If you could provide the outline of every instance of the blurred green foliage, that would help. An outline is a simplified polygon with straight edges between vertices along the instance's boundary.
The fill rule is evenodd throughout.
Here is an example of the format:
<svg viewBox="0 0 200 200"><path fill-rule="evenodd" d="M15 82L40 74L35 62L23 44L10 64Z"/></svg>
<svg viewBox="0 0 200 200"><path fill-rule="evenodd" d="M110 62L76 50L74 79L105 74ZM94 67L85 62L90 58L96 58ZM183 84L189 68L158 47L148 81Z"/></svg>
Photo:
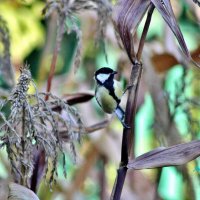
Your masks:
<svg viewBox="0 0 200 200"><path fill-rule="evenodd" d="M40 48L44 45L45 39L45 32L44 27L41 22L42 18L41 12L45 4L41 1L29 1L29 3L23 4L18 1L12 0L14 1L1 1L0 4L0 12L6 21L8 25L9 31L10 29L11 45L11 53L13 62L21 63L25 58L31 52L35 49Z"/></svg>

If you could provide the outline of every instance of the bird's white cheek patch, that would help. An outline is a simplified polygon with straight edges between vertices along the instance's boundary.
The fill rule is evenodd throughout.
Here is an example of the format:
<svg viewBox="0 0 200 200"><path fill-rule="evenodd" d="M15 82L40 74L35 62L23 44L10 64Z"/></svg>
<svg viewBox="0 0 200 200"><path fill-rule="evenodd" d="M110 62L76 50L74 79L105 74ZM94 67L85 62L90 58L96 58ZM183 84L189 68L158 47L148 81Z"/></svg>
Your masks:
<svg viewBox="0 0 200 200"><path fill-rule="evenodd" d="M97 79L102 83L103 83L108 79L110 75L108 74L99 74L98 76L97 74Z"/></svg>

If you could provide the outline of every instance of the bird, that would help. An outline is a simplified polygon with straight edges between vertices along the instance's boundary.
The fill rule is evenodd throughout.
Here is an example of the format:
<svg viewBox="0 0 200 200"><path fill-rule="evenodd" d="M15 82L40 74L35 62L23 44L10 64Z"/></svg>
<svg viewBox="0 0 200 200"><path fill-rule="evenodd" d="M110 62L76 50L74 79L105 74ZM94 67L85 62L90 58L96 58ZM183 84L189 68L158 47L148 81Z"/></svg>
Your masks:
<svg viewBox="0 0 200 200"><path fill-rule="evenodd" d="M123 109L120 107L121 97L122 97L124 93L121 86L120 82L114 79L115 74L118 72L108 67L102 67L95 72L94 77L96 81L95 97L98 103L104 112L110 114L115 113L118 118L122 124L124 128L130 128L125 124L124 119L125 113Z"/></svg>

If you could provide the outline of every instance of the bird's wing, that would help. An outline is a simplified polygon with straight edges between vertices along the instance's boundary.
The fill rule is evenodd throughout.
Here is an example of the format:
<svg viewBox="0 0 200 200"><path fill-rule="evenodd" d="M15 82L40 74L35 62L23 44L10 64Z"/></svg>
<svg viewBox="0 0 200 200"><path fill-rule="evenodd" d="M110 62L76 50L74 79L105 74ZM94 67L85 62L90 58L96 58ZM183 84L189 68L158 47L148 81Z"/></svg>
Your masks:
<svg viewBox="0 0 200 200"><path fill-rule="evenodd" d="M115 113L121 122L122 121L124 120L124 116L125 114L122 108L118 105L116 109L115 108Z"/></svg>
<svg viewBox="0 0 200 200"><path fill-rule="evenodd" d="M121 100L122 95L123 97L123 92L122 88L121 83L115 80L114 81L114 88L115 88L114 92L117 98Z"/></svg>

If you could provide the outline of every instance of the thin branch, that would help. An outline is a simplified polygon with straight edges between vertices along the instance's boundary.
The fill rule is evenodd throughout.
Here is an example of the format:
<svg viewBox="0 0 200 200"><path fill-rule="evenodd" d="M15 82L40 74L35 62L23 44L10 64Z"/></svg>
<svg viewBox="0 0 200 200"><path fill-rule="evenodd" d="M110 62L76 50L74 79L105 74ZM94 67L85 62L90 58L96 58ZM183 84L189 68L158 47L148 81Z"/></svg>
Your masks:
<svg viewBox="0 0 200 200"><path fill-rule="evenodd" d="M98 123L85 128L85 129L87 133L91 133L98 130L106 128L108 126L109 120L105 120L103 121Z"/></svg>
<svg viewBox="0 0 200 200"><path fill-rule="evenodd" d="M25 134L26 134L25 131L25 125L26 127L25 122L26 124L25 119L25 106L23 103L22 118L22 136L21 140L22 150L22 154L24 157L25 153L25 144L26 146L24 138L26 137ZM22 172L21 183L20 181L21 185L26 186L27 186L26 183L27 183L26 178L27 174L26 173L26 168L22 162L21 165L21 174Z"/></svg>
<svg viewBox="0 0 200 200"><path fill-rule="evenodd" d="M139 61L141 58L142 52L144 45L145 40L147 35L148 30L150 25L151 19L155 6L151 3L151 4L148 11L147 17L144 28L142 34L139 45L138 50L136 57Z"/></svg>
<svg viewBox="0 0 200 200"><path fill-rule="evenodd" d="M48 77L47 84L46 93L50 93L51 90L52 80L55 72L56 66L58 55L60 49L62 38L64 31L65 23L62 23L60 28L58 30L56 40L56 45L54 49L52 60L50 68L50 72ZM45 100L48 100L49 96L47 94L45 97Z"/></svg>
<svg viewBox="0 0 200 200"><path fill-rule="evenodd" d="M58 51L59 47L60 44L56 43L56 46L53 53L53 56L51 64L50 71L47 82L47 86L46 91L48 94L51 90L52 80L55 72L56 64L58 55ZM48 100L49 96L47 95L46 94L45 100Z"/></svg>
<svg viewBox="0 0 200 200"><path fill-rule="evenodd" d="M109 123L109 120L105 120L103 121L102 121L93 125L86 127L84 127L85 133L86 134L90 134L96 131L103 129L107 127ZM62 139L66 141L70 139L68 134L65 133L69 131L65 128L66 129L59 130L59 135ZM76 133L77 132L81 129L78 127L73 127L73 129Z"/></svg>

